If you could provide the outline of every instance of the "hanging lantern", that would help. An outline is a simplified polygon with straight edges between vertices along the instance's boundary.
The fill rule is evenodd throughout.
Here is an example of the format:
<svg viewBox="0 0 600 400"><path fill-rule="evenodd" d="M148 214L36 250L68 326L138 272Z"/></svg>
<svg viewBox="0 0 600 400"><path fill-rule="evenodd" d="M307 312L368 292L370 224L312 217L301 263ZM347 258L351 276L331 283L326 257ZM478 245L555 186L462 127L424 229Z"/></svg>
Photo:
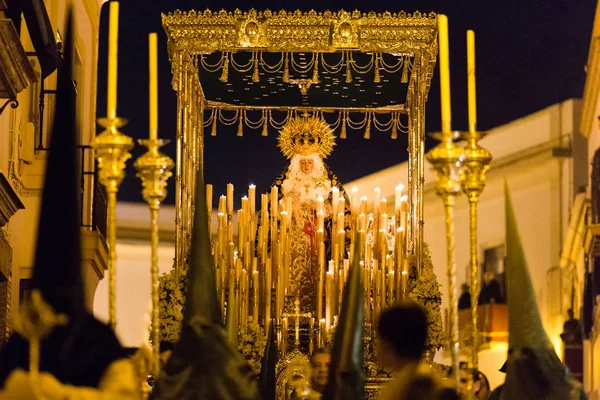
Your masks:
<svg viewBox="0 0 600 400"><path fill-rule="evenodd" d="M213 120L211 130L211 136L216 136L216 132L217 122L219 114L219 112L215 107L213 110Z"/></svg>
<svg viewBox="0 0 600 400"><path fill-rule="evenodd" d="M264 110L264 121L263 125L262 134L261 135L265 137L268 136L268 127L269 121L268 114L268 110Z"/></svg>
<svg viewBox="0 0 600 400"><path fill-rule="evenodd" d="M366 119L367 119L365 132L364 135L364 139L370 139L371 127L371 114L367 112Z"/></svg>
<svg viewBox="0 0 600 400"><path fill-rule="evenodd" d="M283 83L289 83L289 65L288 56L286 52L284 56L285 57L284 62Z"/></svg>
<svg viewBox="0 0 600 400"><path fill-rule="evenodd" d="M255 52L254 55L254 65L252 79L253 82L256 83L260 81L258 66L259 68L258 52Z"/></svg>
<svg viewBox="0 0 600 400"><path fill-rule="evenodd" d="M239 122L238 126L237 135L239 137L243 136L243 111L241 108L239 111Z"/></svg>
<svg viewBox="0 0 600 400"><path fill-rule="evenodd" d="M401 79L401 83L407 83L408 81L408 70L410 62L410 58L409 56L405 56L403 63L403 69Z"/></svg>
<svg viewBox="0 0 600 400"><path fill-rule="evenodd" d="M219 79L221 82L226 83L228 80L228 70L229 60L228 53L224 53L223 57L224 57L222 72L221 76Z"/></svg>
<svg viewBox="0 0 600 400"><path fill-rule="evenodd" d="M314 67L312 81L313 84L317 84L319 83L318 68L318 61L319 53L314 53L315 60L314 61Z"/></svg>

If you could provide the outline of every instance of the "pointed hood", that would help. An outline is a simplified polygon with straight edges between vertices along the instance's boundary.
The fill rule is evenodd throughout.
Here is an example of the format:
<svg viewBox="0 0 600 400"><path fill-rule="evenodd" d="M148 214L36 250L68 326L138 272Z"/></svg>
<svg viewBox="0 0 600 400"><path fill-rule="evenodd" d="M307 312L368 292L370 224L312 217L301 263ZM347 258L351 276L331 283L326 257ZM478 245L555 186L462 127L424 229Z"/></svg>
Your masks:
<svg viewBox="0 0 600 400"><path fill-rule="evenodd" d="M350 400L364 400L363 351L364 299L364 292L360 262L360 255L358 250L361 246L358 239L353 258L353 264L349 273L349 277L344 289L343 297L338 325L335 335L327 385L324 392L323 398L327 400L339 399Z"/></svg>
<svg viewBox="0 0 600 400"><path fill-rule="evenodd" d="M267 339L267 343L265 348L261 365L261 372L259 380L259 387L261 395L261 400L276 400L276 375L277 353L277 348L273 321L268 325L270 325Z"/></svg>
<svg viewBox="0 0 600 400"><path fill-rule="evenodd" d="M52 130L39 220L33 279L33 287L40 290L45 300L58 312L70 315L84 311L84 293L81 267L80 246L81 213L79 200L81 193L77 152L77 134L75 128L76 95L72 75L72 24L70 14L67 18L68 24L66 37L64 59L58 73L56 103L56 108Z"/></svg>
<svg viewBox="0 0 600 400"><path fill-rule="evenodd" d="M554 349L543 327L542 320L537 305L535 293L528 270L525 254L522 245L512 202L507 184L505 182L505 207L506 229L506 269L509 329L509 348L543 348Z"/></svg>
<svg viewBox="0 0 600 400"><path fill-rule="evenodd" d="M211 252L210 234L208 230L208 212L206 202L206 189L202 172L198 170L195 194L195 205L194 220L191 244L190 264L188 268L188 281L186 289L186 299L183 320L183 324L189 323L193 317L201 316L207 321L215 324L222 325L222 315L217 296L216 279Z"/></svg>
<svg viewBox="0 0 600 400"><path fill-rule="evenodd" d="M506 364L506 379L502 395L507 399L535 400L556 399L567 400L578 399L580 386L570 375L558 357L543 327L519 234L512 202L507 185L505 183L506 240L507 253L506 266L509 328L509 352Z"/></svg>

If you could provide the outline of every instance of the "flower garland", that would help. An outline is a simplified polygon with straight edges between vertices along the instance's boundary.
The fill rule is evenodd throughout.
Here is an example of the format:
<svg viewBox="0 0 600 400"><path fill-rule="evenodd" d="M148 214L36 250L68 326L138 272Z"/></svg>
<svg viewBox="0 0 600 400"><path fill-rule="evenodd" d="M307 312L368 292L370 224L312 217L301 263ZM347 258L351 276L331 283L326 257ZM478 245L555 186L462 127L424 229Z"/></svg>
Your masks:
<svg viewBox="0 0 600 400"><path fill-rule="evenodd" d="M429 323L427 343L427 349L434 352L442 348L444 345L446 338L442 323L442 315L441 310L442 296L439 289L440 285L435 274L428 244L424 243L423 264L420 273L417 278L417 267L414 259L410 260L408 298L423 306L427 314Z"/></svg>
<svg viewBox="0 0 600 400"><path fill-rule="evenodd" d="M238 329L238 350L251 366L256 374L260 374L262 360L267 342L267 336L261 326L256 322L252 321L252 317L249 317L249 324L242 326Z"/></svg>
<svg viewBox="0 0 600 400"><path fill-rule="evenodd" d="M167 273L163 274L159 277L159 297L160 341L177 342L179 339L183 314L183 309L185 302L185 292L187 276L187 266L184 266L181 270L178 281L174 269Z"/></svg>

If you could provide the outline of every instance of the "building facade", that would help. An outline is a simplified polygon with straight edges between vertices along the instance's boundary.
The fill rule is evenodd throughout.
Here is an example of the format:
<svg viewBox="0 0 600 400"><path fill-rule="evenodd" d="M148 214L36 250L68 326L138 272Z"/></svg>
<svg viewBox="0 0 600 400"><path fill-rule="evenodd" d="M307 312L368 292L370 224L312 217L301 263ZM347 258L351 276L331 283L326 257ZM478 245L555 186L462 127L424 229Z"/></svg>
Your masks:
<svg viewBox="0 0 600 400"><path fill-rule="evenodd" d="M0 345L10 332L10 314L15 312L28 293L35 252L37 223L50 133L53 117L56 82L56 65L60 64L60 49L66 33L66 16L70 1L32 1L32 8L17 0L0 1L0 140L0 245ZM76 108L81 160L82 254L85 271L87 307L92 310L95 289L106 268L107 250L104 234L106 222L106 203L102 190L94 179L94 157L89 145L96 132L96 106L99 17L103 1L95 0L72 1L74 58L73 80L77 93Z"/></svg>

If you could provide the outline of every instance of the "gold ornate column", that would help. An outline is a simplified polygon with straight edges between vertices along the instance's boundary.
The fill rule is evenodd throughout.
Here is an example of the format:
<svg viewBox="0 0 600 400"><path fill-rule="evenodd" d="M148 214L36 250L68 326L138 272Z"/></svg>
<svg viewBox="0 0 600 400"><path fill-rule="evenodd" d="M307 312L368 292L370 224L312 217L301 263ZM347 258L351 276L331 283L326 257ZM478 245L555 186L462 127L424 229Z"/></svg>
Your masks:
<svg viewBox="0 0 600 400"><path fill-rule="evenodd" d="M454 250L454 210L455 196L460 192L460 184L459 177L461 164L464 152L454 144L454 140L459 134L451 130L450 74L449 63L448 23L446 15L438 15L439 59L441 97L441 112L442 132L431 135L442 142L427 154L427 158L436 171L436 193L442 198L445 212L445 222L447 246L447 267L449 308L449 349L451 356L453 370L457 381L459 376L458 307L458 298L456 284L456 266Z"/></svg>
<svg viewBox="0 0 600 400"><path fill-rule="evenodd" d="M95 152L95 156L98 162L98 180L105 187L107 194L107 238L109 254L108 266L109 284L109 323L114 330L116 323L116 205L118 189L125 175L124 171L126 162L132 155L128 152L133 146L132 138L121 133L118 129L126 125L127 120L117 117L117 84L118 34L119 2L110 2L109 18L108 74L107 85L107 117L98 119L98 124L106 129L92 140L91 145Z"/></svg>
<svg viewBox="0 0 600 400"><path fill-rule="evenodd" d="M455 198L461 189L459 180L461 163L463 158L464 151L455 145L453 139L458 136L458 132L448 132L443 134L439 133L432 135L442 142L429 152L426 157L436 171L436 194L442 198L444 207L447 248L447 269L449 308L448 320L449 328L449 344L448 348L451 354L451 364L457 377L459 372L459 339L458 316L458 297L456 283L456 272L454 230L454 210Z"/></svg>
<svg viewBox="0 0 600 400"><path fill-rule="evenodd" d="M106 129L92 140L92 144L98 164L98 180L105 187L107 194L107 239L109 251L108 269L109 279L109 323L113 329L116 325L116 206L118 189L125 175L126 162L132 155L128 152L133 146L132 138L121 133L118 129L126 124L126 120L116 117L114 119L102 118L97 122Z"/></svg>
<svg viewBox="0 0 600 400"><path fill-rule="evenodd" d="M470 368L478 369L479 336L478 327L478 304L479 282L478 259L477 220L477 207L480 195L485 187L486 172L492 159L491 153L479 145L478 141L485 136L485 133L477 131L476 124L475 85L475 69L474 36L473 31L467 31L468 55L468 87L469 109L469 131L461 133L462 138L468 142L464 150L465 158L460 173L460 181L463 192L467 195L469 203L470 251L470 275L471 297L471 314L472 336L471 341L472 351L469 363Z"/></svg>
<svg viewBox="0 0 600 400"><path fill-rule="evenodd" d="M172 175L171 171L174 165L172 159L159 151L159 148L168 143L168 140L154 139L140 140L139 143L147 147L148 151L137 159L134 165L137 171L137 175L142 181L143 188L142 193L144 199L149 205L151 216L151 287L152 309L152 329L151 333L153 354L151 372L157 374L160 368L159 353L159 326L160 322L159 317L158 249L159 241L158 213L161 204L167 193L166 187L168 178Z"/></svg>

